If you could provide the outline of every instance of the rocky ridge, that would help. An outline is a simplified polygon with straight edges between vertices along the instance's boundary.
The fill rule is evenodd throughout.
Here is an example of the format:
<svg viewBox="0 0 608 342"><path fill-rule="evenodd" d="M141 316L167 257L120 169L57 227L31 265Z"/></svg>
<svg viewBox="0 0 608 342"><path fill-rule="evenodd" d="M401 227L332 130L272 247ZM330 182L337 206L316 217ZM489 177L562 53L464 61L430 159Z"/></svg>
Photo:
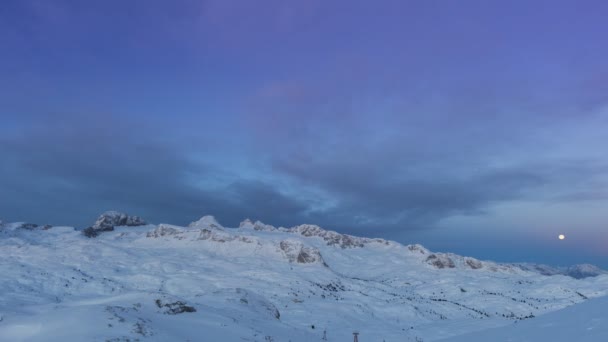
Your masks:
<svg viewBox="0 0 608 342"><path fill-rule="evenodd" d="M138 216L133 216L123 213L116 211L107 211L100 215L96 221L92 226L87 228L83 230L83 234L88 237L94 237L98 236L101 232L113 231L116 226L127 226L131 227L138 226L142 226L148 223Z"/></svg>

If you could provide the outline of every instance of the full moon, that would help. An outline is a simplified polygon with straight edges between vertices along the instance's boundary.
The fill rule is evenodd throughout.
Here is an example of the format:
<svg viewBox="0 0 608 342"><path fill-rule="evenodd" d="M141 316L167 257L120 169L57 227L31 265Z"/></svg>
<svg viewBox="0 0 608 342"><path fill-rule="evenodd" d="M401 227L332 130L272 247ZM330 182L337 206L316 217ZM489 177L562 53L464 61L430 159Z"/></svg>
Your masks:
<svg viewBox="0 0 608 342"><path fill-rule="evenodd" d="M561 240L564 240L565 239L565 235L561 234L557 237Z"/></svg>

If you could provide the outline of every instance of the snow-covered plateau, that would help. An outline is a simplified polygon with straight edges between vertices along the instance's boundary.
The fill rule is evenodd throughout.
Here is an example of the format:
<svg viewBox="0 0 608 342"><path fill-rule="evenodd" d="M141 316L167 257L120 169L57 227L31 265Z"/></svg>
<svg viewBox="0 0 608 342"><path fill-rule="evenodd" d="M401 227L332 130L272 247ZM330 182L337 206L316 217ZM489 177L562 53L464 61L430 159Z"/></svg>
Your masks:
<svg viewBox="0 0 608 342"><path fill-rule="evenodd" d="M562 269L526 264L503 264L445 253L434 253L419 245L403 245L393 241L349 236L308 224L284 229L246 219L238 228L224 228L210 215L185 227L166 224L152 225L137 217L115 212L106 212L92 226L84 230L19 223L0 223L0 341L277 341L351 341L356 330L360 342L373 341L554 341L608 341L608 298L598 298L608 294L608 274L590 265Z"/></svg>

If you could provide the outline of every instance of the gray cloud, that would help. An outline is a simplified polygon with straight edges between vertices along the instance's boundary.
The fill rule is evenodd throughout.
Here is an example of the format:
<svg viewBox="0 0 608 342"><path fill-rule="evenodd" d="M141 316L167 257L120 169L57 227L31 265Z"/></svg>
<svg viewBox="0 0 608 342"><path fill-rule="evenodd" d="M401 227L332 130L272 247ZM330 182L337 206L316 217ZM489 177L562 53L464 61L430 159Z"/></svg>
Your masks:
<svg viewBox="0 0 608 342"><path fill-rule="evenodd" d="M259 181L241 180L224 183L208 183L204 186L195 185L198 180L221 178L224 174L230 176L230 172L209 164L194 161L188 157L188 149L163 141L160 127L145 125L127 118L109 115L50 115L34 117L14 133L0 132L0 152L2 159L0 170L0 209L3 219L34 221L38 222L82 226L89 224L99 212L108 209L124 210L144 217L154 222L165 221L185 224L205 214L214 214L221 220L233 225L247 216L282 222L304 210L306 205L284 195L273 186Z"/></svg>
<svg viewBox="0 0 608 342"><path fill-rule="evenodd" d="M398 236L401 231L433 228L438 221L454 215L483 215L492 205L508 201L534 201L538 202L598 200L598 188L608 185L602 177L605 173L607 165L601 166L594 162L577 160L563 161L546 161L507 167L487 167L459 176L447 170L436 172L427 172L413 163L410 174L396 175L388 162L382 164L379 170L367 166L364 159L357 163L342 163L338 158L328 158L333 161L316 160L303 163L292 160L283 160L275 165L278 170L294 178L306 186L315 187L332 199L335 205L322 211L311 212L310 218L339 229L365 234L365 230L376 229L376 233L387 236Z"/></svg>
<svg viewBox="0 0 608 342"><path fill-rule="evenodd" d="M351 106L345 117L348 124L343 126L344 116L337 120L319 115L306 115L320 107L316 101L302 103L299 95L295 112L287 112L280 120L288 122L292 116L297 124L304 123L303 134L271 136L260 133L260 148L274 150L272 165L275 172L289 177L302 186L316 189L319 196L331 205L309 212L308 219L337 228L361 233L365 229L375 228L383 230L382 234L390 235L397 231L435 227L436 222L453 215L480 215L493 205L505 201L543 201L598 200L597 189L605 188L608 182L605 178L607 164L597 159L596 149L582 138L594 131L587 127L603 127L602 116L586 112L584 118L574 122L571 116L550 117L533 113L526 106L534 102L502 108L500 104L480 100L477 108L470 103L425 101L413 106L403 103L380 110L366 108L364 101L350 100ZM275 98L279 104L267 103L268 111L256 107L255 114L263 117L268 112L272 113L275 106L286 107L292 95ZM574 155L568 148L578 152ZM467 112L466 107L475 108Z"/></svg>
<svg viewBox="0 0 608 342"><path fill-rule="evenodd" d="M425 78L410 70L411 64L386 59L384 64L378 64L372 59L363 61L338 58L329 71L312 76L300 75L267 83L253 93L245 111L251 129L248 133L262 154L268 155L274 173L289 178L301 188L316 190L317 199L325 204L307 211L303 219L335 228L363 233L364 229L382 229L387 237L399 230L433 228L438 221L454 215L481 215L495 204L507 201L560 201L599 200L597 189L606 188L606 164L600 157L600 144L606 141L605 135L600 135L607 122L599 111L603 106L581 108L585 97L571 88L559 89L540 75L515 77L494 66L487 73L457 67L444 75L434 69ZM419 83L405 82L413 78ZM347 73L335 72L347 68Z"/></svg>
<svg viewBox="0 0 608 342"><path fill-rule="evenodd" d="M4 110L0 130L0 214L1 218L86 225L103 209L127 210L152 220L185 223L209 212L230 225L247 216L285 225L309 222L350 231L379 228L389 231L427 228L450 215L481 214L494 203L519 200L580 202L604 200L606 166L601 163L607 121L597 120L593 113L606 104L606 76L602 54L589 54L587 62L572 65L584 49L599 40L598 30L573 31L549 26L538 27L538 18L527 18L514 28L487 14L504 14L504 8L478 8L480 21L462 22L450 6L358 4L345 14L342 3L312 2L274 6L234 6L222 1L189 1L177 7L140 1L119 8L103 2L93 7L63 0L50 4L30 1L4 12L0 35L12 46L13 63L4 63L6 73L19 68L19 76L0 85ZM124 116L90 112L91 107L119 111L142 111ZM78 115L42 113L47 107L80 111ZM575 35L569 40L561 34L529 34L554 30ZM404 9L417 19L403 21ZM164 123L154 122L148 111L155 113ZM496 45L496 33L503 39Z"/></svg>
<svg viewBox="0 0 608 342"><path fill-rule="evenodd" d="M181 126L170 129L150 121L115 115L64 115L31 115L10 128L0 129L0 151L3 161L0 167L0 216L4 219L84 226L91 223L99 212L108 209L123 210L143 216L153 222L169 222L184 224L206 214L214 214L223 224L234 225L246 217L286 226L307 222L362 235L398 236L405 231L433 228L439 221L454 215L482 215L494 204L507 201L574 201L603 199L599 190L607 185L603 176L608 169L604 163L588 159L538 157L533 161L507 157L511 151L505 143L488 140L481 145L474 134L469 140L459 128L466 128L470 122L454 123L454 131L444 130L437 142L426 137L419 125L412 128L397 119L393 121L400 128L380 131L364 122L354 122L355 131L368 133L362 136L337 137L324 132L311 142L308 135L283 138L270 149L270 158L263 159L264 153L254 149L242 167L235 167L216 156L225 153L222 144L200 137L192 148L176 137L175 129L191 137L193 131ZM479 120L477 130L499 131L499 126L506 129L499 136L514 134L511 122L502 118L494 122ZM526 129L511 138L519 141L514 147L544 145L542 140L526 137ZM424 130L439 129L439 118L427 118ZM243 136L244 142L258 137L254 130L254 136ZM338 122L324 122L329 130ZM268 143L263 141L259 148L268 149Z"/></svg>

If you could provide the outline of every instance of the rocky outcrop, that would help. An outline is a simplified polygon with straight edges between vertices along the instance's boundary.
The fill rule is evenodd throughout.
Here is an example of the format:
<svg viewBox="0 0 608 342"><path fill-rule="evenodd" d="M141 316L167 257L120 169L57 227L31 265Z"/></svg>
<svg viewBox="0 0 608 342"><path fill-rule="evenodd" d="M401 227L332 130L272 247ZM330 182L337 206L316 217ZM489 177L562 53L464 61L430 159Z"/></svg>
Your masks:
<svg viewBox="0 0 608 342"><path fill-rule="evenodd" d="M429 264L435 267L440 269L449 268L455 268L455 264L453 260L448 256L444 254L431 254L427 257L426 262Z"/></svg>
<svg viewBox="0 0 608 342"><path fill-rule="evenodd" d="M131 216L125 213L118 212L114 211L109 211L100 215L92 227L99 230L111 230L117 226L140 226L148 224L144 220L137 216Z"/></svg>
<svg viewBox="0 0 608 342"><path fill-rule="evenodd" d="M281 250L289 261L289 262L294 263L308 264L315 263L321 263L325 266L327 266L322 257L319 251L315 248L305 246L301 242L293 240L283 240L278 244Z"/></svg>
<svg viewBox="0 0 608 342"><path fill-rule="evenodd" d="M239 228L244 229L252 229L258 231L275 231L278 229L277 228L271 225L265 224L260 221L256 221L254 224L250 219L246 219L240 223Z"/></svg>
<svg viewBox="0 0 608 342"><path fill-rule="evenodd" d="M323 239L328 245L332 246L336 245L344 248L363 247L365 242L356 237L338 233L334 231L325 230L315 225L301 225L291 229L291 232L297 233L303 236L308 237L319 237Z"/></svg>
<svg viewBox="0 0 608 342"><path fill-rule="evenodd" d="M37 224L29 223L23 223L16 227L16 229L33 230L47 230L52 228L52 226L50 225L43 225L41 226Z"/></svg>
<svg viewBox="0 0 608 342"><path fill-rule="evenodd" d="M8 224L10 223L4 224L0 219L0 229L8 228L11 230L25 230L29 231L40 230L47 230L52 228L52 226L50 225L40 225L32 223L18 223Z"/></svg>
<svg viewBox="0 0 608 342"><path fill-rule="evenodd" d="M155 302L156 305L160 310L163 314L171 315L175 315L183 313L192 313L198 311L192 306L186 305L186 303L182 301L164 302L160 299L156 299Z"/></svg>
<svg viewBox="0 0 608 342"><path fill-rule="evenodd" d="M195 240L206 240L223 243L227 242L238 241L248 243L254 243L255 241L254 239L247 236L233 235L223 231L212 230L204 228L206 229L201 229L198 238Z"/></svg>
<svg viewBox="0 0 608 342"><path fill-rule="evenodd" d="M378 243L387 245L391 242L383 239L377 239L358 237L324 229L316 225L305 224L296 226L291 228L277 227L259 221L253 222L248 218L240 223L239 228L242 229L252 229L258 231L274 231L298 234L307 237L318 237L322 239L330 246L338 246L344 249L349 248L363 247L369 243Z"/></svg>
<svg viewBox="0 0 608 342"><path fill-rule="evenodd" d="M472 269L479 269L483 267L483 266L482 262L474 258L468 257L464 257L465 265L471 268Z"/></svg>
<svg viewBox="0 0 608 342"><path fill-rule="evenodd" d="M112 231L117 226L140 226L145 225L148 223L138 216L131 216L127 214L115 211L107 211L99 216L94 225L83 230L83 234L88 237L96 237L101 233L107 231Z"/></svg>
<svg viewBox="0 0 608 342"><path fill-rule="evenodd" d="M430 253L428 249L419 244L415 244L413 245L407 245L407 248L410 252L417 253L425 255Z"/></svg>
<svg viewBox="0 0 608 342"><path fill-rule="evenodd" d="M337 232L323 229L321 227L314 225L301 225L286 230L289 232L299 234L306 237L321 237L329 246L338 246L344 249L349 248L364 247L365 244L374 242L376 243L389 244L388 241L381 239L374 239L357 237L345 234L341 234Z"/></svg>
<svg viewBox="0 0 608 342"><path fill-rule="evenodd" d="M160 224L155 229L151 231L146 234L146 237L151 238L158 238L166 236L172 236L180 239L184 238L177 235L179 235L185 231L184 229L176 226L173 226L165 224Z"/></svg>

